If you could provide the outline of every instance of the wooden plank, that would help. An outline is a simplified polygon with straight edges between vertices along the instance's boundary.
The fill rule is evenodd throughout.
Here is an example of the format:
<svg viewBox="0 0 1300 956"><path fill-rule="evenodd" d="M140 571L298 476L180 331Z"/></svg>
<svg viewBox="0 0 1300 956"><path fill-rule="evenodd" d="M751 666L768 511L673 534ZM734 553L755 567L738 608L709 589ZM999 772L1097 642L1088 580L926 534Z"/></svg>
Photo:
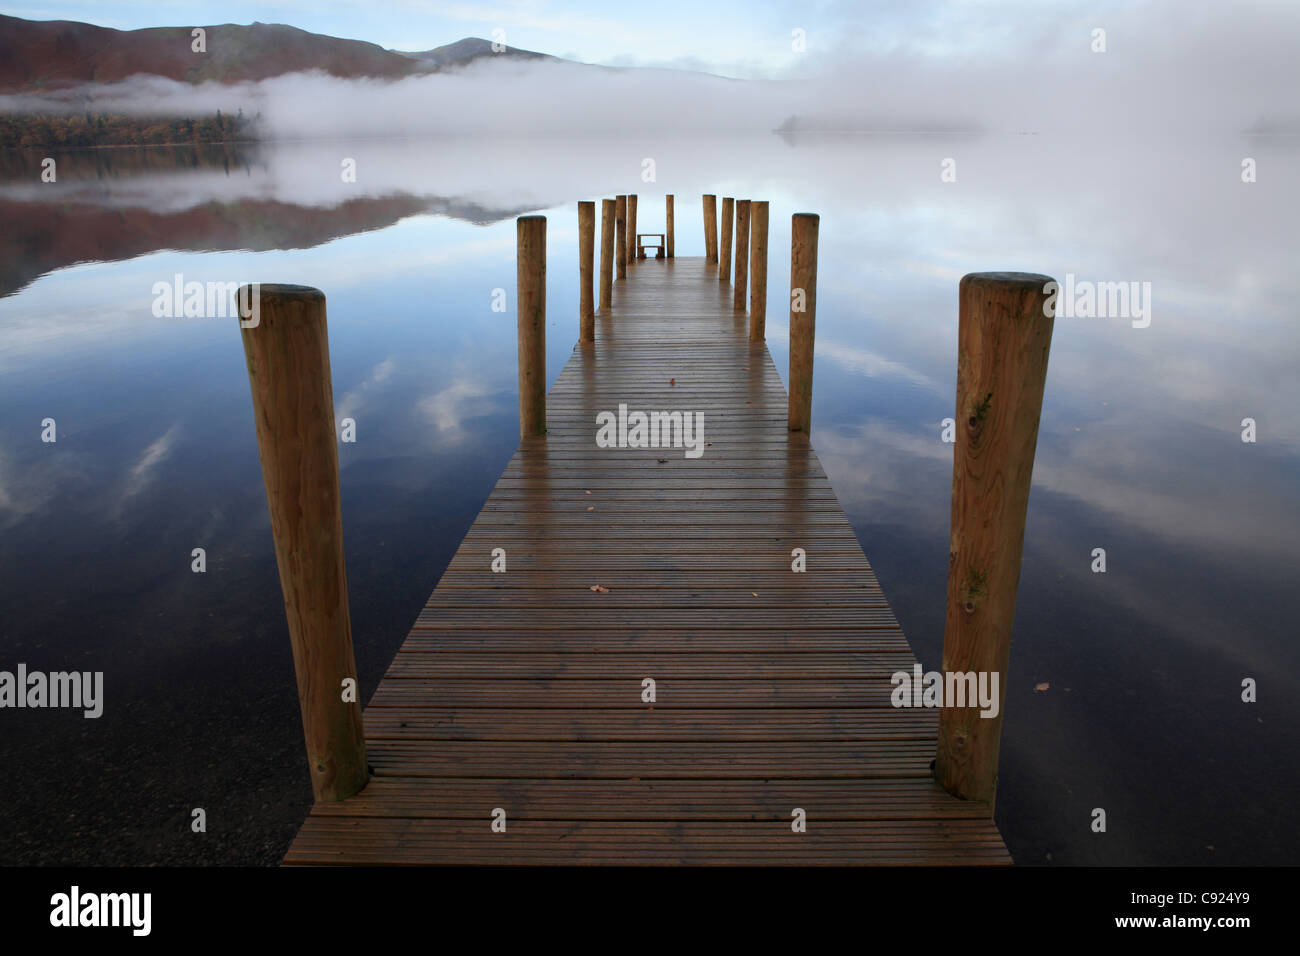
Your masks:
<svg viewBox="0 0 1300 956"><path fill-rule="evenodd" d="M438 678L390 678L380 683L368 706L416 709L430 707L492 708L505 706L527 708L567 708L582 707L644 709L648 706L641 700L642 682L647 673L619 680L514 678L468 679ZM841 708L890 707L890 687L886 679L789 678L656 679L656 709L730 708L739 711L748 708L791 708L832 707Z"/></svg>
<svg viewBox="0 0 1300 956"><path fill-rule="evenodd" d="M590 742L520 741L435 741L390 738L369 758L374 773L381 775L490 778L495 780L550 778L583 779L855 779L863 777L930 777L929 765L934 756L933 742L925 739L820 742L814 747L804 742L742 741L598 741Z"/></svg>
<svg viewBox="0 0 1300 956"><path fill-rule="evenodd" d="M642 653L648 649L677 655L779 652L787 654L877 651L911 653L900 628L879 628L868 631L777 629L722 631L665 631L650 627L628 628L590 628L577 633L542 631L524 627L467 629L446 625L419 625L411 631L400 653L448 653L471 649L481 653L523 653L537 650L593 655Z"/></svg>
<svg viewBox="0 0 1300 956"><path fill-rule="evenodd" d="M596 316L595 342L577 347L548 395L546 436L522 439L363 713L373 779L365 791L341 804L315 806L284 862L291 864L832 864L1007 864L1010 856L985 808L950 797L930 778L938 721L935 710L893 708L891 674L911 670L916 660L807 436L788 433L788 399L765 345L749 342L746 316L733 310L731 289L703 259L644 260L614 287L613 305ZM630 409L704 414L702 455L688 458L685 447L598 447L596 415ZM790 829L795 806L808 812L807 833ZM490 827L494 807L508 814L505 834ZM654 702L646 698L645 678L654 679Z"/></svg>
<svg viewBox="0 0 1300 956"><path fill-rule="evenodd" d="M1011 860L991 823L961 819L844 821L828 820L801 833L792 833L788 820L752 821L621 821L599 820L565 821L518 819L503 834L489 832L486 811L479 822L426 818L313 817L300 833L285 863L320 865L542 865L1005 865Z"/></svg>
<svg viewBox="0 0 1300 956"><path fill-rule="evenodd" d="M722 609L787 608L825 609L830 608L852 608L889 610L880 589L848 586L811 592L805 589L774 588L761 591L738 588L670 587L648 588L632 586L610 587L598 571L589 575L609 591L592 594L591 586L573 585L572 578L565 588L474 588L440 587L429 599L426 608L519 608L591 610L596 604L600 613L622 608L681 607L693 611Z"/></svg>
<svg viewBox="0 0 1300 956"><path fill-rule="evenodd" d="M448 707L410 713L388 708L373 708L366 713L367 740L399 738L436 740L663 741L837 741L932 738L938 725L934 710L835 709L821 708L755 710L739 715L731 708L624 710L605 708L546 709L500 708L463 711Z"/></svg>
<svg viewBox="0 0 1300 956"><path fill-rule="evenodd" d="M802 592L810 588L827 588L860 589L879 594L879 588L870 575L859 570L818 569L808 571L806 581L779 568L714 571L703 569L691 571L663 569L612 570L595 561L584 566L599 576L603 585L615 589L681 589L690 588L751 590L762 588L781 589ZM573 569L512 569L508 575L493 574L485 562L481 568L460 570L449 569L443 576L441 584L446 588L523 589L527 588L570 589L573 585Z"/></svg>
<svg viewBox="0 0 1300 956"><path fill-rule="evenodd" d="M672 554L647 554L644 549L603 549L599 554L593 549L572 556L563 568L553 566L545 553L511 553L508 567L512 573L529 569L567 571L592 570L629 570L694 571L716 570L719 561L716 554L705 549L698 551L679 551ZM839 549L828 551L809 548L808 553L810 568L847 569L861 571L864 582L874 581L868 563L860 550ZM750 552L736 553L728 556L731 573L788 568L790 563L789 552L768 549ZM472 547L464 547L453 558L448 570L479 571L491 567L492 549L489 543L479 543Z"/></svg>
<svg viewBox="0 0 1300 956"><path fill-rule="evenodd" d="M511 626L545 629L569 630L595 626L643 627L650 615L658 629L746 629L764 627L783 627L793 629L812 627L832 627L850 629L898 626L889 607L816 608L791 610L770 604L714 609L651 606L630 608L611 603L601 604L600 599L610 595L591 594L591 607L571 609L498 607L489 615L474 607L427 608L420 613L416 624L455 624L465 628Z"/></svg>
<svg viewBox="0 0 1300 956"><path fill-rule="evenodd" d="M779 680L830 678L868 680L886 679L900 668L899 654L906 653L901 647L893 653L807 653L794 655L786 653L706 654L683 655L646 650L638 654L598 655L546 652L519 653L504 661L468 650L448 651L438 654L399 652L388 672L389 678L460 678L558 680L568 679L641 680L646 674L661 679L674 678L704 680L753 678Z"/></svg>
<svg viewBox="0 0 1300 956"><path fill-rule="evenodd" d="M323 806L313 813L317 817L423 817L435 819L483 819L485 807L508 806L511 818L546 820L788 820L791 809L799 805L812 812L814 820L986 819L980 806L952 799L931 780L918 778L774 781L736 780L521 780L500 781L460 778L438 779L380 776L349 804Z"/></svg>

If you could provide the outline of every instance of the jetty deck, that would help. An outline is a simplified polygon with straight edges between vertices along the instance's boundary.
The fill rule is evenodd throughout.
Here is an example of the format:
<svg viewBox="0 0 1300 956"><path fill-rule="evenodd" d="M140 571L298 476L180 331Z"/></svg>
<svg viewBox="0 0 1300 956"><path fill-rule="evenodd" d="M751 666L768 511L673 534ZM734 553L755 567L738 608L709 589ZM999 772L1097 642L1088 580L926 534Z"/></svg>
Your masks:
<svg viewBox="0 0 1300 956"><path fill-rule="evenodd" d="M595 343L578 344L546 400L547 435L522 440L363 714L371 780L362 792L338 803L317 802L286 856L286 864L1009 864L1011 859L985 805L948 795L932 778L938 711L890 707L891 674L916 661L807 435L787 431L787 394L765 345L748 341L746 313L733 308L731 286L705 258L640 259L616 285L613 307L597 316ZM596 415L628 410L703 412L705 447L698 459L677 448L597 448ZM506 573L493 572L493 550L505 550ZM792 572L795 548L806 552L806 572ZM504 811L504 832L492 826L494 811Z"/></svg>

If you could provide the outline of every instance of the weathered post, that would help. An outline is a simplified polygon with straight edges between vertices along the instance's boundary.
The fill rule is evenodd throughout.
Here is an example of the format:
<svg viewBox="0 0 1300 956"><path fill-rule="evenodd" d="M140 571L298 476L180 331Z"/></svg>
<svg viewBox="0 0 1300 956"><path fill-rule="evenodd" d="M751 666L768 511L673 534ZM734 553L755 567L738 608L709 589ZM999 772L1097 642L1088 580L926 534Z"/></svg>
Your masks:
<svg viewBox="0 0 1300 956"><path fill-rule="evenodd" d="M751 342L765 342L765 327L767 280L767 254L769 203L765 201L755 201L751 205L750 271L751 269L749 308L750 315L749 338Z"/></svg>
<svg viewBox="0 0 1300 956"><path fill-rule="evenodd" d="M545 324L546 320L546 217L538 215L530 215L517 218L517 305L518 373L521 439L546 434Z"/></svg>
<svg viewBox="0 0 1300 956"><path fill-rule="evenodd" d="M747 284L747 268L750 234L750 200L738 200L736 205L735 265L733 283L733 307L737 310L744 310L746 306Z"/></svg>
<svg viewBox="0 0 1300 956"><path fill-rule="evenodd" d="M595 325L594 316L594 295L593 282L595 206L593 201L579 201L578 206L580 301L580 342L593 342Z"/></svg>
<svg viewBox="0 0 1300 956"><path fill-rule="evenodd" d="M1054 317L1047 303L1054 280L1042 275L1019 273L978 273L964 276L959 286L959 333L956 418L946 619L942 663L944 675L974 673L980 685L997 675L995 715L983 716L978 700L957 707L948 699L940 711L934 778L949 792L961 798L985 802L992 816L996 791L1001 726L1027 507Z"/></svg>
<svg viewBox="0 0 1300 956"><path fill-rule="evenodd" d="M792 216L791 288L789 330L789 384L788 429L806 434L810 431L816 298L819 215L810 213L797 213Z"/></svg>
<svg viewBox="0 0 1300 956"><path fill-rule="evenodd" d="M722 202L721 241L719 264L719 281L726 281L730 280L733 224L734 199L725 196Z"/></svg>
<svg viewBox="0 0 1300 956"><path fill-rule="evenodd" d="M666 197L666 219L665 254L667 258L673 258L675 254L674 229L674 195L669 193Z"/></svg>
<svg viewBox="0 0 1300 956"><path fill-rule="evenodd" d="M719 260L718 256L717 231L718 221L716 195L712 194L703 194L703 214L707 262L716 264Z"/></svg>
<svg viewBox="0 0 1300 956"><path fill-rule="evenodd" d="M635 263L638 253L638 247L636 231L637 227L637 195L631 193L628 197L627 218L628 223L627 234L628 242L627 257L628 263Z"/></svg>
<svg viewBox="0 0 1300 956"><path fill-rule="evenodd" d="M616 199L616 244L617 278L622 279L626 278L626 254L627 248L626 233L627 195L618 195Z"/></svg>
<svg viewBox="0 0 1300 956"><path fill-rule="evenodd" d="M600 310L603 314L608 312L612 305L612 284L614 264L614 233L615 201L611 199L602 199L601 255L600 266Z"/></svg>
<svg viewBox="0 0 1300 956"><path fill-rule="evenodd" d="M338 802L365 788L368 771L350 621L342 530L336 431L329 358L325 297L318 289L291 285L262 285L241 288L238 301L251 304L257 295L259 322L241 331L249 378L260 459L293 658L313 792L317 802Z"/></svg>

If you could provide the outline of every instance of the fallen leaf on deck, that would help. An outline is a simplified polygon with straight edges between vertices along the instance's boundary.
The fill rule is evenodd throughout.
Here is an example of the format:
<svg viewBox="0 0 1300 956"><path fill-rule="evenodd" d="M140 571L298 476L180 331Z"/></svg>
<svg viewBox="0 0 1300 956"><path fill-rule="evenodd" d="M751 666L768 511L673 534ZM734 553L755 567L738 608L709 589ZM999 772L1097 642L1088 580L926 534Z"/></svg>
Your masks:
<svg viewBox="0 0 1300 956"><path fill-rule="evenodd" d="M670 386L675 386L675 378L670 378Z"/></svg>
<svg viewBox="0 0 1300 956"><path fill-rule="evenodd" d="M590 590L594 592L601 593L609 593L609 589L603 586L598 584L590 586Z"/></svg>
<svg viewBox="0 0 1300 956"><path fill-rule="evenodd" d="M586 510L588 511L592 511L594 510L594 506L588 506Z"/></svg>
<svg viewBox="0 0 1300 956"><path fill-rule="evenodd" d="M1034 690L1037 692L1045 691L1049 689L1051 683L1047 682L1040 682L1035 685Z"/></svg>

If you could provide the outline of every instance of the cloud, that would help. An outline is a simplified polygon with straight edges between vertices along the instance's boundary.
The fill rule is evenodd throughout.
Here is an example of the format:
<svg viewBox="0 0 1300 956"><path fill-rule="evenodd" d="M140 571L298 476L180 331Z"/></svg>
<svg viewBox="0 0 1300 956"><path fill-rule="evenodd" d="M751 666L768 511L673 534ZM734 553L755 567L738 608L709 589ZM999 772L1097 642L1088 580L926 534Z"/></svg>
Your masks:
<svg viewBox="0 0 1300 956"><path fill-rule="evenodd" d="M1184 483L1182 470L1142 451L1159 446L1160 423L1151 423L1152 433L1132 435L1117 448L1117 434L1101 424L1063 441L1045 442L1042 428L1033 471L1033 488L1069 498L1094 513L1104 514L1163 539L1181 541L1207 553L1266 555L1282 561L1292 560L1295 549L1292 530L1275 516L1287 513L1292 490L1284 485L1258 483L1252 493L1258 501L1272 501L1271 507L1237 509L1224 507L1224 489ZM875 521L901 521L930 534L948 526L947 493L950 488L953 445L940 441L940 422L920 422L909 428L870 418L860 425L827 427L816 432L813 443L842 500L859 508L867 503ZM1178 493L1169 493L1175 481Z"/></svg>
<svg viewBox="0 0 1300 956"><path fill-rule="evenodd" d="M416 406L437 430L439 446L459 443L467 437L465 423L468 418L490 414L495 402L488 400L495 398L498 393L496 389L484 385L479 377L467 376L454 379L450 385L433 394L424 397L418 401Z"/></svg>
<svg viewBox="0 0 1300 956"><path fill-rule="evenodd" d="M945 393L945 386L903 364L872 351L826 339L815 340L815 356L817 360L829 360L851 372L873 378L887 378L900 379L940 394ZM768 342L788 342L789 331L787 326L770 323L765 330Z"/></svg>
<svg viewBox="0 0 1300 956"><path fill-rule="evenodd" d="M56 479L56 468L48 463L34 464L22 474L15 476L14 470L4 454L0 452L0 527L10 527L28 517L38 513L56 496L59 483Z"/></svg>
<svg viewBox="0 0 1300 956"><path fill-rule="evenodd" d="M373 367L368 377L341 397L336 403L335 418L339 422L348 417L355 417L365 403L368 396L388 382L396 366L394 357L390 356Z"/></svg>
<svg viewBox="0 0 1300 956"><path fill-rule="evenodd" d="M83 495L78 500L92 500L90 495L81 494L90 490L95 463L92 456L66 446L66 441L48 444L37 442L38 450L17 463L0 448L0 528L9 528L43 512L55 501L76 494Z"/></svg>
<svg viewBox="0 0 1300 956"><path fill-rule="evenodd" d="M179 429L179 425L173 425L164 433L147 447L136 462L128 470L121 495L117 503L115 513L120 513L122 508L133 498L142 492L153 482L157 469L170 455Z"/></svg>

